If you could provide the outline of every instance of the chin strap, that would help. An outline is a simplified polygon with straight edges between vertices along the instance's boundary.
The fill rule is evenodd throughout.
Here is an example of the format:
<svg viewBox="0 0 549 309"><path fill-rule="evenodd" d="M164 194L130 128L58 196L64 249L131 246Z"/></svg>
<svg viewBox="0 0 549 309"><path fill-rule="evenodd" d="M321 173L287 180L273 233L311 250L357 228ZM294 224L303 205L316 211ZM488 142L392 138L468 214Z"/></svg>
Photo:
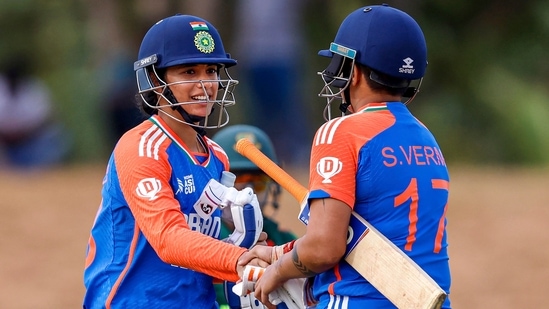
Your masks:
<svg viewBox="0 0 549 309"><path fill-rule="evenodd" d="M203 123L205 121L205 117L195 116L196 115L191 115L184 110L181 105L172 105L172 109L178 111L183 118L185 122L190 123ZM166 87L162 95L167 98L169 102L173 104L177 103L177 100L173 94L173 93L169 87ZM201 136L206 136L206 130L201 127L192 126L195 131Z"/></svg>
<svg viewBox="0 0 549 309"><path fill-rule="evenodd" d="M339 107L339 110L344 114L346 114L348 111L348 107L351 105L350 92L348 87L344 90L343 94L343 98L341 103Z"/></svg>

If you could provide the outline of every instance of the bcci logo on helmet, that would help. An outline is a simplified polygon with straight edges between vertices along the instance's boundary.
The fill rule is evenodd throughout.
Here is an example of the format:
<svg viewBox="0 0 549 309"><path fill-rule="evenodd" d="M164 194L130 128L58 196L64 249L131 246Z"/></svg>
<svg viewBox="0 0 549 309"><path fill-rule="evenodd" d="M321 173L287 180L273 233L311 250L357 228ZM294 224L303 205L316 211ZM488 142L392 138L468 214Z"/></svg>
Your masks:
<svg viewBox="0 0 549 309"><path fill-rule="evenodd" d="M214 51L215 47L215 43L212 36L207 32L205 31L200 31L195 34L194 41L195 45L199 51L206 54L211 53Z"/></svg>

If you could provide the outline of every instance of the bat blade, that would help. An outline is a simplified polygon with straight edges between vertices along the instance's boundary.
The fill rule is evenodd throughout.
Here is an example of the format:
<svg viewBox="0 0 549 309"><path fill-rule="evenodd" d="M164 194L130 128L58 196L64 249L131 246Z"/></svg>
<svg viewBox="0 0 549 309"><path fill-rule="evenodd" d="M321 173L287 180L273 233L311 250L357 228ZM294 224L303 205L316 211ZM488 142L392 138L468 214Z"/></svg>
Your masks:
<svg viewBox="0 0 549 309"><path fill-rule="evenodd" d="M441 307L447 295L433 279L401 250L359 215L353 211L350 222L350 232L345 259L348 263L396 306L400 308L437 309ZM255 164L286 190L300 203L301 209L300 219L305 222L308 218L308 207L307 202L308 190L266 156L248 140L244 138L238 141L236 145L236 150Z"/></svg>
<svg viewBox="0 0 549 309"><path fill-rule="evenodd" d="M373 226L354 212L350 224L354 233L360 236L354 235L358 239L349 243L353 247L349 248L345 260L396 306L400 308L436 309L441 308L447 296L445 292L425 271Z"/></svg>

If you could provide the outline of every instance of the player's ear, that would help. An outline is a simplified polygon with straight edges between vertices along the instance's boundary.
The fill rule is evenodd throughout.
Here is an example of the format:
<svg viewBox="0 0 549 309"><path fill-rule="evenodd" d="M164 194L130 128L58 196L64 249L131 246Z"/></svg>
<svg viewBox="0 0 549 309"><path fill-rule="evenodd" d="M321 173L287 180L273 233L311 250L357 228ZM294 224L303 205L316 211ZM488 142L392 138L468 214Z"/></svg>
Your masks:
<svg viewBox="0 0 549 309"><path fill-rule="evenodd" d="M351 85L355 86L359 84L364 77L365 77L359 65L355 64L354 63L353 67L351 79Z"/></svg>

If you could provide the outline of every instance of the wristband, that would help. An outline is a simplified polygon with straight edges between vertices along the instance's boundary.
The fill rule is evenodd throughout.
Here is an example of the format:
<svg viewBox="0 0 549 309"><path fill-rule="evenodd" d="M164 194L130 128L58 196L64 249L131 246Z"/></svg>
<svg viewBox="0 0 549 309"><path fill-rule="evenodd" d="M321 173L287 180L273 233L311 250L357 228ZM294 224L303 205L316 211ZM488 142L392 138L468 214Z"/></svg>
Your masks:
<svg viewBox="0 0 549 309"><path fill-rule="evenodd" d="M283 245L275 246L273 247L271 257L271 264L278 260L282 255L289 252L293 249L295 241L296 240L293 240Z"/></svg>

